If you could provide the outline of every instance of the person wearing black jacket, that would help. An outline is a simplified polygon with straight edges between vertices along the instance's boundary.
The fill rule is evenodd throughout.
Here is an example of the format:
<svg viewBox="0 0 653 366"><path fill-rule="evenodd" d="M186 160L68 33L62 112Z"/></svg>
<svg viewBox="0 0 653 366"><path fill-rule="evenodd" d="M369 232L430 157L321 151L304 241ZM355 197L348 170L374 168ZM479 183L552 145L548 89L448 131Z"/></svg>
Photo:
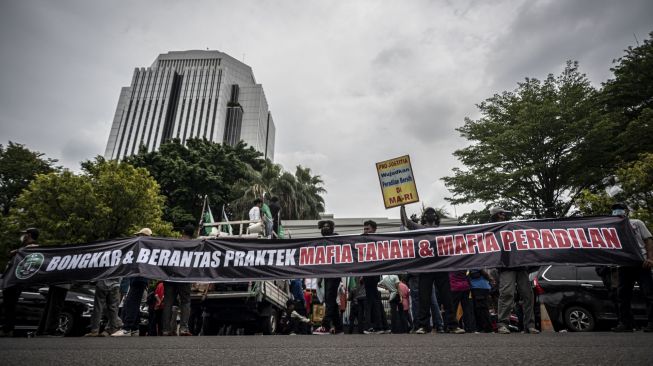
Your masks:
<svg viewBox="0 0 653 366"><path fill-rule="evenodd" d="M341 279L340 277L333 278L324 278L324 294L325 314L323 318L321 326L312 333L316 334L343 334L343 329L342 318L337 303L338 289L340 285ZM339 235L334 232L334 222L330 220L322 220L318 222L318 227L321 231L321 235L325 237Z"/></svg>
<svg viewBox="0 0 653 366"><path fill-rule="evenodd" d="M445 312L445 324L449 333L462 334L466 332L459 327L456 318L456 313L452 303L452 298L448 272L431 272L419 274L419 312L417 321L418 325L417 334L426 334L429 328L431 297L433 287L435 283L439 303L443 305ZM405 208L402 204L400 211L401 219L404 226L410 230L439 227L440 219L436 211L431 207L426 208L422 216L422 223L418 224L408 219Z"/></svg>

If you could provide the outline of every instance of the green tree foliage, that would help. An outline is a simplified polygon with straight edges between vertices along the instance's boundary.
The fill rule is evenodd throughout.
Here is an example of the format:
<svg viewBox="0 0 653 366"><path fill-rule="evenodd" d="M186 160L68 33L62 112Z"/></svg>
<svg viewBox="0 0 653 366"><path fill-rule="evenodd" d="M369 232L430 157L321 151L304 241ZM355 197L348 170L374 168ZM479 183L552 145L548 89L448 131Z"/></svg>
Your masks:
<svg viewBox="0 0 653 366"><path fill-rule="evenodd" d="M8 215L10 210L14 205L15 201L20 194L38 174L47 174L60 168L55 166L56 160L44 158L44 154L39 152L31 151L22 145L10 141L6 147L0 144L0 211L3 216Z"/></svg>
<svg viewBox="0 0 653 366"><path fill-rule="evenodd" d="M136 166L147 169L160 185L162 194L167 198L164 210L164 220L172 222L175 227L182 227L188 223L197 223L202 209L204 197L207 194L214 210L235 199L234 193L231 188L238 180L246 178L263 168L264 162L260 153L242 143L232 146L214 143L201 139L189 139L184 146L177 138L161 145L159 151L149 152L142 150L138 154L124 160Z"/></svg>
<svg viewBox="0 0 653 366"><path fill-rule="evenodd" d="M159 194L159 186L144 168L136 168L126 163L108 162L100 158L93 162L88 161L83 164L84 173L75 174L67 170L38 176L23 192L17 200L15 209L11 212L12 220L20 227L35 226L41 230L40 243L46 244L83 243L98 240L129 236L142 227L151 227L155 235L166 236L172 235L171 226L161 220L164 197Z"/></svg>
<svg viewBox="0 0 653 366"><path fill-rule="evenodd" d="M466 119L464 125L457 131L474 144L453 153L468 169L454 169L454 176L442 178L455 197L449 200L455 204L480 201L490 203L502 200L509 203L508 207L530 217L559 217L567 213L582 190L596 185L607 173L606 157L609 147L603 142L610 139L610 123L600 119L596 112L595 101L596 91L591 86L585 75L579 72L577 63L568 62L563 72L558 76L549 75L544 81L528 78L514 91L495 95L477 105L482 115L478 120Z"/></svg>
<svg viewBox="0 0 653 366"><path fill-rule="evenodd" d="M646 223L648 227L653 227L653 153L641 154L639 160L627 164L616 171L616 180L622 191L613 197L611 197L604 191L593 193L588 190L583 191L582 195L578 201L579 208L584 215L600 215L609 213L611 204L621 201L626 202L635 210L631 213L631 217L640 219Z"/></svg>

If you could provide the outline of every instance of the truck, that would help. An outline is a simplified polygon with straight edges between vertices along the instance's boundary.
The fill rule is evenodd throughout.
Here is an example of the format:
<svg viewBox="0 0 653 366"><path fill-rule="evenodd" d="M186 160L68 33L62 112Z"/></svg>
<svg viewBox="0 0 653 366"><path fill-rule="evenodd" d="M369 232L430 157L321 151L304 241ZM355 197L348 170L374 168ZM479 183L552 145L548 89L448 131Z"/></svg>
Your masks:
<svg viewBox="0 0 653 366"><path fill-rule="evenodd" d="M292 297L288 280L274 280L270 281L228 282L212 283L202 291L192 292L191 297L191 307L202 310L202 324L200 334L208 335L275 334L281 313L285 309L287 300ZM239 227L238 234L230 234L214 230L210 236L204 236L200 238L234 237L247 238L262 238L262 233L251 233L243 226L259 222L246 220L242 221L203 223L202 226L218 228L228 225L234 225Z"/></svg>

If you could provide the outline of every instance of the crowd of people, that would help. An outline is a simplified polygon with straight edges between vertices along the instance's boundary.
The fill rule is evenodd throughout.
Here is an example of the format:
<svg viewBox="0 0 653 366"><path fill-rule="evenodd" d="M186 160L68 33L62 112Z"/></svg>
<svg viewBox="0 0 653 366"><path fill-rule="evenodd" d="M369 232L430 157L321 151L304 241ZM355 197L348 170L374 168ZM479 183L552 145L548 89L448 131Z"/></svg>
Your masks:
<svg viewBox="0 0 653 366"><path fill-rule="evenodd" d="M348 332L368 334L407 333L425 334L430 332L459 334L470 333L511 333L510 318L516 308L521 315L522 333L539 334L535 322L533 292L529 278L530 268L476 269L448 272L435 272L396 275L325 278L317 281L317 287L310 281L296 279L289 282L291 296L280 318L278 334L345 334L344 322L348 325ZM148 306L149 326L148 335L168 336L172 335L189 336L194 335L188 322L203 310L191 306L191 283L152 281L139 276L122 279L99 280L95 284L95 296L88 337L107 336L121 337L139 335L141 304L145 297ZM617 299L619 322L612 330L616 332L632 332L635 326L631 306L634 284L638 283L646 299L648 322L643 331L653 332L653 236L641 220L628 219L645 261L638 267L620 266ZM70 285L50 285L46 304L36 336L57 336L58 320ZM18 285L3 289L4 324L0 336L13 336L16 307L22 288ZM402 224L407 230L439 227L440 219L436 211L430 207L425 209L420 220L409 219L403 206L400 211ZM23 247L37 246L39 231L34 227L20 233ZM310 317L312 310L311 303L320 302L325 311L318 326L313 329ZM317 224L323 237L336 236L334 221L322 220ZM496 207L490 210L492 222L509 221L511 211ZM614 216L628 217L630 211L627 205L620 203L612 207ZM364 222L362 236L376 233L377 225L372 219ZM195 232L194 225L187 225L183 230L182 239L193 239ZM391 313L388 320L379 289L387 293ZM249 217L260 218L261 202L256 200ZM134 234L138 236L152 236L152 230L145 228ZM270 220L268 231L277 231L280 222ZM348 318L343 322L344 314L348 307ZM174 309L179 310L179 324ZM101 327L103 317L107 322Z"/></svg>

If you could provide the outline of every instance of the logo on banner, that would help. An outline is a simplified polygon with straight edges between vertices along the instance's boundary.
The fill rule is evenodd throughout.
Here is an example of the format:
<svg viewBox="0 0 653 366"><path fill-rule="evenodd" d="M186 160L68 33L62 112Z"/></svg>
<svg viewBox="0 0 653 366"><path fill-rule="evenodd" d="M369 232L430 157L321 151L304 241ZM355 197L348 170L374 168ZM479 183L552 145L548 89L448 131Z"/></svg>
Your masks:
<svg viewBox="0 0 653 366"><path fill-rule="evenodd" d="M31 277L40 270L41 267L44 262L44 256L40 253L31 253L24 258L16 267L15 274L17 278L22 280L27 279Z"/></svg>

